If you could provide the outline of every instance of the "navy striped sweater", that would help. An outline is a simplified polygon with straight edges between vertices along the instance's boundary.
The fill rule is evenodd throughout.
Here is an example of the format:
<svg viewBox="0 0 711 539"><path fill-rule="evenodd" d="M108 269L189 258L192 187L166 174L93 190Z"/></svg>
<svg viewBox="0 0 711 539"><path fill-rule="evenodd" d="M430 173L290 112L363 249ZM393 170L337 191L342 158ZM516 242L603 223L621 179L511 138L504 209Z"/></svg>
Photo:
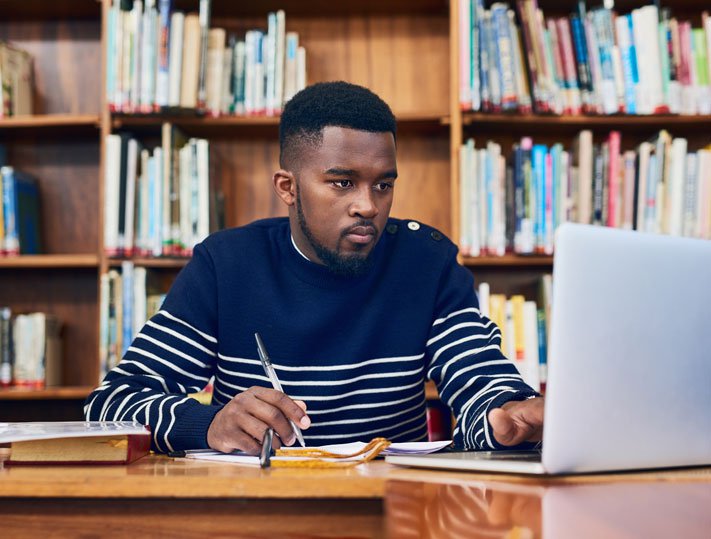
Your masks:
<svg viewBox="0 0 711 539"><path fill-rule="evenodd" d="M471 273L456 262L457 247L433 228L392 218L373 252L374 265L363 277L342 277L303 257L294 247L287 218L273 218L213 234L196 248L192 259L177 277L160 311L145 324L123 358L85 402L85 415L88 420L137 420L152 426L154 451L207 447L206 434L214 416L234 395L252 386L271 387L258 358L253 333L260 332L286 394L306 402L312 425L303 435L308 445L365 441L380 435L394 441L418 441L427 439L424 381L434 380L441 396L456 415L455 443L463 448L499 448L487 424L487 411L512 399L522 400L535 394L500 350L500 333L495 324L480 314ZM186 396L203 388L214 375L214 393L210 407Z"/></svg>

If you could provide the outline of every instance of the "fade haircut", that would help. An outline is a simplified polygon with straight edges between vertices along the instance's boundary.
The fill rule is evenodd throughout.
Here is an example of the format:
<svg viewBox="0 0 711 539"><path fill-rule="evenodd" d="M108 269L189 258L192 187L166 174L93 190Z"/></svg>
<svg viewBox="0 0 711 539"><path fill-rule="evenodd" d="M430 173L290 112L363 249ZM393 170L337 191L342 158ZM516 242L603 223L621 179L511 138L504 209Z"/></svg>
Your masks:
<svg viewBox="0 0 711 539"><path fill-rule="evenodd" d="M299 165L299 159L306 145L316 147L321 144L324 127L331 126L348 128L371 132L390 132L396 138L396 120L389 106L379 97L367 88L342 81L318 83L307 87L296 94L287 103L281 116L279 132L280 148L280 168L291 170Z"/></svg>

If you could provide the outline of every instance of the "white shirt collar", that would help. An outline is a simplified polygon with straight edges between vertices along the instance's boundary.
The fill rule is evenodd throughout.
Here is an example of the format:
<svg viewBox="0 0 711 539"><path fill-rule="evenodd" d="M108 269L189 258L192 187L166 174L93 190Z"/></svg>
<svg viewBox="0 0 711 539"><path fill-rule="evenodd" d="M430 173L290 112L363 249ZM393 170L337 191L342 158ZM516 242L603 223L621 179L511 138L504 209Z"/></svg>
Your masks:
<svg viewBox="0 0 711 539"><path fill-rule="evenodd" d="M292 244L298 253L305 259L309 261L311 261L298 247L293 237L293 235L290 235Z"/></svg>

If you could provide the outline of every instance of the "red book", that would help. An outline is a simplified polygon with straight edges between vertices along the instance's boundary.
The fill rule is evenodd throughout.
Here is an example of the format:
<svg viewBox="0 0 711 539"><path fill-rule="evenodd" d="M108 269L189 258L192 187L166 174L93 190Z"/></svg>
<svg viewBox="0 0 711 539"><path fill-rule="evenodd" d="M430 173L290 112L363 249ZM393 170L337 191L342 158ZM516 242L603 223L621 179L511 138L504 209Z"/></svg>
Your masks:
<svg viewBox="0 0 711 539"><path fill-rule="evenodd" d="M150 450L151 434L149 427L133 422L43 422L5 423L0 430L0 444L10 445L10 457L6 464L39 465L72 464L128 464L148 454Z"/></svg>

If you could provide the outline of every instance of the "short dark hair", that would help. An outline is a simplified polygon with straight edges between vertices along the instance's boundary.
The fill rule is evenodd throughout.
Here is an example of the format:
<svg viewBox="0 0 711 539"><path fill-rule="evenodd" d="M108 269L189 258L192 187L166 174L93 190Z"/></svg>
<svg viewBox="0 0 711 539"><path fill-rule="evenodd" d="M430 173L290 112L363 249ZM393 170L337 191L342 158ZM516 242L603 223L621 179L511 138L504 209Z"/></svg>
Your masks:
<svg viewBox="0 0 711 539"><path fill-rule="evenodd" d="M281 116L279 132L280 148L280 166L286 170L293 166L303 144L319 145L322 141L322 129L328 126L342 127L372 132L390 132L396 138L396 120L389 106L378 96L367 88L342 81L318 83L307 87L296 94L287 103Z"/></svg>

